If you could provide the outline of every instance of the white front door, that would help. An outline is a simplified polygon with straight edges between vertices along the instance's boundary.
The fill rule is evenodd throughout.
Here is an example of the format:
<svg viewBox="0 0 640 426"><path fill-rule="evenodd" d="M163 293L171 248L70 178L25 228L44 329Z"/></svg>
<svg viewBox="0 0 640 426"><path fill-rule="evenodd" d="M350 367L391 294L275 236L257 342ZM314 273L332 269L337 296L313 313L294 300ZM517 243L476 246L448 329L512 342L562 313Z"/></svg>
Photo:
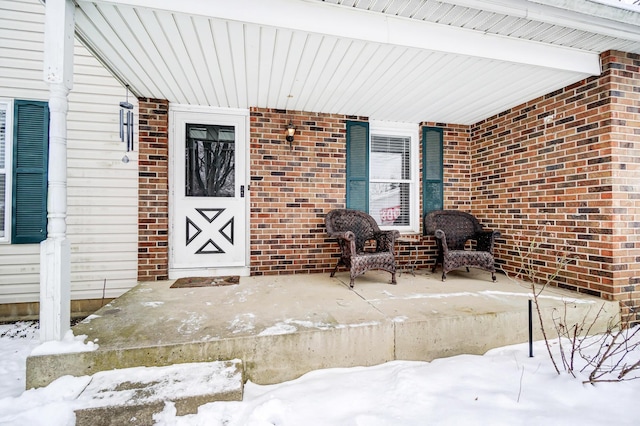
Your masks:
<svg viewBox="0 0 640 426"><path fill-rule="evenodd" d="M228 110L176 107L170 110L171 137L170 142L170 238L169 278L193 276L248 275L247 209L248 203L246 145L249 112Z"/></svg>

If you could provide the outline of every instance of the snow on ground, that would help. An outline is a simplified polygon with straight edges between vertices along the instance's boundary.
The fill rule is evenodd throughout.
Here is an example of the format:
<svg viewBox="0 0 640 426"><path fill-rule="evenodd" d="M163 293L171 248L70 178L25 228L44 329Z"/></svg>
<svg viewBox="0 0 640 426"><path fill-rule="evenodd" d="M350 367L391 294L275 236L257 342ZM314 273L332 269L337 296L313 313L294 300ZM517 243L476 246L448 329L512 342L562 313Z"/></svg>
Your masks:
<svg viewBox="0 0 640 426"><path fill-rule="evenodd" d="M534 344L534 358L529 358L527 344L497 348L482 356L463 355L435 360L431 362L397 361L371 367L337 368L314 371L290 382L267 386L246 383L243 402L218 402L203 405L197 414L177 417L171 402L155 418L157 425L172 426L206 425L243 426L304 426L471 425L636 425L640 416L637 399L640 394L640 379L616 383L582 384L587 373L577 373L577 379L566 373L556 375L543 342ZM74 398L89 384L90 377L63 377L44 388L24 391L25 358L39 345L37 325L28 322L0 325L0 426L53 426L74 425L73 409L79 404ZM629 357L632 362L640 359L637 348ZM558 353L558 345L554 344L554 351ZM581 358L575 364L585 364Z"/></svg>

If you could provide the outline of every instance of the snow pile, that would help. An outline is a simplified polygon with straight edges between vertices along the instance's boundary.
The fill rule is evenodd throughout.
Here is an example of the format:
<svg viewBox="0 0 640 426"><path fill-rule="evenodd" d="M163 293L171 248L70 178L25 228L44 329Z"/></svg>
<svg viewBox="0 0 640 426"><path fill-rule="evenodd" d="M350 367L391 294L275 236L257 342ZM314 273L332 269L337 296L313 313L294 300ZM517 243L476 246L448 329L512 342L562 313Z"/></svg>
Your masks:
<svg viewBox="0 0 640 426"><path fill-rule="evenodd" d="M84 335L74 336L73 331L68 329L62 341L51 341L45 342L33 349L31 353L32 356L82 352L88 352L98 350L99 345L93 342L84 342L88 336Z"/></svg>
<svg viewBox="0 0 640 426"><path fill-rule="evenodd" d="M566 373L556 374L548 357L544 342L534 344L534 357L528 357L528 346L524 344L495 349L482 356L463 355L426 362L410 361L396 361L371 367L337 368L313 371L295 380L276 385L262 386L250 382L245 385L243 402L216 402L202 405L196 415L177 416L173 404L167 403L164 411L154 417L156 424L166 426L212 425L227 426L312 426L351 425L356 426L489 425L563 425L600 426L607 423L621 426L638 424L637 398L640 393L640 380L612 383L582 384L589 374L576 367L577 379ZM29 339L2 335L7 326L0 325L0 378L0 426L65 426L74 424L75 398L88 383L89 377L62 377L45 388L24 391L11 378L24 374L24 361L38 334L32 332ZM554 342L552 349L557 355L559 348ZM634 352L630 358L639 359L640 354ZM595 345L588 350L597 351L600 345ZM579 356L574 362L585 364Z"/></svg>

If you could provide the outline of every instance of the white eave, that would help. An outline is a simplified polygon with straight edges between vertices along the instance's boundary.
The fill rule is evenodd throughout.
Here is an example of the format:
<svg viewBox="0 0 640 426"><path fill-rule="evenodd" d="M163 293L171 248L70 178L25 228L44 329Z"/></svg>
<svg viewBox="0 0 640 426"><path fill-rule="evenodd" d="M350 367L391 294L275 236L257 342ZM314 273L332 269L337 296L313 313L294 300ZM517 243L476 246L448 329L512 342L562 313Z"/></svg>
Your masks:
<svg viewBox="0 0 640 426"><path fill-rule="evenodd" d="M558 5L562 0L446 0L333 0L123 0L101 1L77 0L76 31L79 37L121 81L138 96L165 99L175 103L236 108L260 107L367 116L373 119L410 122L432 121L467 125L600 72L599 53L612 48L640 54L639 12L616 16L611 7L590 1L594 6L586 15ZM605 17L593 16L601 9ZM630 30L618 35L620 27Z"/></svg>

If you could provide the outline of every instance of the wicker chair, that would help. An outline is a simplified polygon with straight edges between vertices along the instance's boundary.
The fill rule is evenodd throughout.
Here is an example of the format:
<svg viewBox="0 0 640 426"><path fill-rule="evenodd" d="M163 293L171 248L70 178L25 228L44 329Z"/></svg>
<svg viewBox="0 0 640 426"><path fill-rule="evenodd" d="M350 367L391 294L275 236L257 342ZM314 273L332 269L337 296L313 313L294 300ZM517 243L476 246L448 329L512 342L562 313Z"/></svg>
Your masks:
<svg viewBox="0 0 640 426"><path fill-rule="evenodd" d="M373 218L369 215L361 211L346 209L337 209L329 212L325 218L326 230L330 237L336 239L341 250L341 254L336 266L330 276L333 278L339 266L343 265L350 270L350 287L354 288L354 279L368 270L379 269L392 273L392 284L396 284L396 267L394 251L395 240L399 235L398 230L386 231L381 231ZM374 244L367 245L367 242L373 240Z"/></svg>
<svg viewBox="0 0 640 426"><path fill-rule="evenodd" d="M483 227L473 215L465 212L454 210L442 210L429 213L424 217L424 228L426 233L435 236L438 247L438 253L436 261L432 269L433 274L438 264L442 264L442 281L446 281L446 275L449 271L465 266L468 272L470 267L478 268L491 272L492 280L496 281L495 259L493 254L494 242L501 234L497 231L484 230ZM475 249L464 249L468 240L473 240Z"/></svg>

